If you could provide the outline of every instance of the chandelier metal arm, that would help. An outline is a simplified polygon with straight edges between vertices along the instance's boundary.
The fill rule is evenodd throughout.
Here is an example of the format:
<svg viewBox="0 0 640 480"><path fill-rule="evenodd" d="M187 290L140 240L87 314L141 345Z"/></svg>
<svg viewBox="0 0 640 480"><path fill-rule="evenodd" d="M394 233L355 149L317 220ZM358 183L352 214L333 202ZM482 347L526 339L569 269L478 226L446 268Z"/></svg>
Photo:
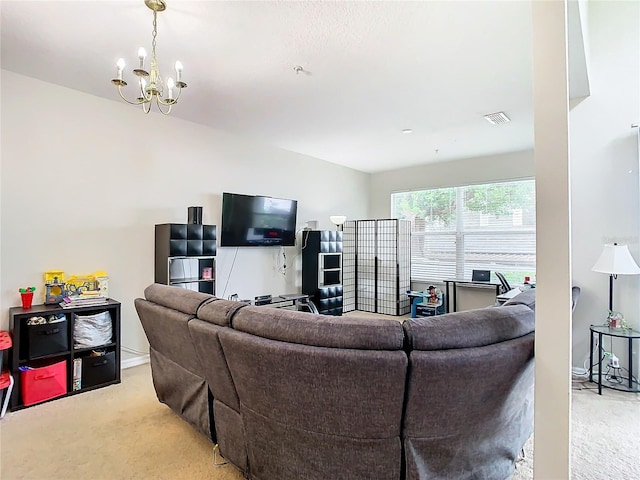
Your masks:
<svg viewBox="0 0 640 480"><path fill-rule="evenodd" d="M122 90L122 86L118 84L118 92L121 98L127 103L133 105L140 105L149 102L139 98L135 101L131 101L129 100L123 95Z"/></svg>
<svg viewBox="0 0 640 480"><path fill-rule="evenodd" d="M161 97L156 97L156 101L158 109L163 115L167 115L171 112L171 108L173 104L167 104L163 102L160 98ZM168 106L168 108L164 110L163 110L162 106Z"/></svg>

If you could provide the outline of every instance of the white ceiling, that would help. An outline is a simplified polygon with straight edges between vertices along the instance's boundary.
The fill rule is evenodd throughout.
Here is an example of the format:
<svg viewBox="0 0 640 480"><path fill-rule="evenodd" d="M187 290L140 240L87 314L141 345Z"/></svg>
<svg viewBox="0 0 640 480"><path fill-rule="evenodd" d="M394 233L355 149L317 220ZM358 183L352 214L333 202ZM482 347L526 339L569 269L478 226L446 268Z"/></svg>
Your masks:
<svg viewBox="0 0 640 480"><path fill-rule="evenodd" d="M531 1L255 1L213 1L167 0L167 10L158 14L157 54L163 77L171 76L175 59L184 63L183 79L189 86L172 112L174 116L366 172L376 172L425 163L529 149L533 147L531 20ZM115 60L123 56L130 98L134 95L132 67L136 62L138 46L151 50L152 11L141 1L2 1L1 6L1 68L120 102L117 91L110 81L116 74ZM505 125L495 127L482 118L484 114L503 111L513 120ZM302 65L304 72L297 74L293 67ZM412 134L400 133L410 127Z"/></svg>

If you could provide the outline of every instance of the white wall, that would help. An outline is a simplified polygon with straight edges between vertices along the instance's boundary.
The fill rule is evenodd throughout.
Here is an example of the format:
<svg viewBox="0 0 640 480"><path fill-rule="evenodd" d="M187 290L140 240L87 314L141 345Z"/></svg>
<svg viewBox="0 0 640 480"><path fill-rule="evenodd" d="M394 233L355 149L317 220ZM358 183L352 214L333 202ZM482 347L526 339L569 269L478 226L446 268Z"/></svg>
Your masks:
<svg viewBox="0 0 640 480"><path fill-rule="evenodd" d="M640 122L640 2L589 2L590 79L591 95L572 109L570 120L572 203L572 234L573 278L575 284L581 286L581 297L573 318L573 365L582 367L589 353L589 325L605 323L608 307L608 275L590 271L605 243L617 242L628 245L633 256L640 264L640 246L638 238L640 227L639 165L637 128L632 129L631 124ZM615 283L614 309L620 310L636 329L640 328L639 296L640 276L619 276ZM622 358L624 353L613 352Z"/></svg>
<svg viewBox="0 0 640 480"><path fill-rule="evenodd" d="M465 159L452 162L444 162L406 168L372 174L370 181L370 189L369 208L372 218L390 218L390 195L395 192L474 184L488 183L501 180L510 180L524 178L532 178L534 174L533 150Z"/></svg>
<svg viewBox="0 0 640 480"><path fill-rule="evenodd" d="M223 191L298 199L298 224L301 229L308 220L318 220L320 228L333 229L328 215L339 213L354 218L367 218L368 175L316 159L266 146L171 117L157 114L145 115L138 109L115 100L107 100L2 70L1 99L2 104L1 235L0 276L2 280L0 300L1 329L8 328L8 308L20 304L19 287L37 286L36 303L42 303L44 270L63 270L67 275L90 273L99 269L108 271L110 296L122 302L122 330L123 346L145 352L148 346L132 303L154 279L154 225L158 223L187 223L187 206L203 205L204 223L220 225L221 195ZM218 248L216 294L227 296L236 292L242 298L299 291L301 285L299 246L287 248L287 277L280 275L276 267L279 248L238 248L234 267L235 248Z"/></svg>

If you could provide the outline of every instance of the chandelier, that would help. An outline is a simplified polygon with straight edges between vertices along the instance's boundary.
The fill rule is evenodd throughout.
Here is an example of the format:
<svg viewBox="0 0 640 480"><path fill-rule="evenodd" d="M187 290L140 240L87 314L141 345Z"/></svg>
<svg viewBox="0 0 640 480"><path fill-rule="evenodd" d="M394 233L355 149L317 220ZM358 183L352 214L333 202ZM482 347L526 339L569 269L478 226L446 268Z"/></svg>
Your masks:
<svg viewBox="0 0 640 480"><path fill-rule="evenodd" d="M178 60L175 64L176 80L168 78L165 86L161 77L156 57L157 13L166 10L166 4L164 0L145 0L145 5L153 11L152 51L150 63L150 73L145 68L146 50L142 47L138 50L139 66L133 70L133 74L138 77L139 90L137 98L132 101L126 98L121 90L128 84L123 78L124 59L120 58L117 62L117 77L110 81L117 86L120 97L126 102L133 105L142 105L143 112L147 114L151 111L152 105L155 102L160 112L165 115L169 114L172 106L178 102L182 89L188 85L181 80L183 66ZM174 96L174 88L177 88L177 92Z"/></svg>

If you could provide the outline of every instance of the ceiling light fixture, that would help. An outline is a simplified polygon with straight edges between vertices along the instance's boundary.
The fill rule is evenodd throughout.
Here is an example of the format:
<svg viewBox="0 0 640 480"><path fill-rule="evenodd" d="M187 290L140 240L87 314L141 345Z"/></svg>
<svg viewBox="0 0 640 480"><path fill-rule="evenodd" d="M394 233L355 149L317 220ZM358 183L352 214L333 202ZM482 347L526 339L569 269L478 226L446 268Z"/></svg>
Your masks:
<svg viewBox="0 0 640 480"><path fill-rule="evenodd" d="M123 79L124 59L120 58L117 62L117 78L110 81L118 87L118 91L122 99L126 102L133 105L142 105L144 113L149 114L154 100L161 114L168 115L172 106L178 102L182 89L188 86L181 79L183 67L180 61L175 62L176 82L171 78L167 78L165 95L165 86L162 80L156 58L157 12L163 12L166 8L165 0L145 0L145 5L153 11L152 52L150 66L150 72L146 72L144 64L146 56L146 51L142 46L138 51L139 67L132 71L139 79L139 95L135 101L128 100L122 93L122 88L128 84ZM178 89L174 98L174 87Z"/></svg>
<svg viewBox="0 0 640 480"><path fill-rule="evenodd" d="M409 128L405 129L403 129L402 132L404 134L409 134L413 133L413 130Z"/></svg>
<svg viewBox="0 0 640 480"><path fill-rule="evenodd" d="M484 114L484 118L490 123L494 125L504 124L510 122L510 118L503 112L495 112L497 113L493 113L485 115Z"/></svg>

